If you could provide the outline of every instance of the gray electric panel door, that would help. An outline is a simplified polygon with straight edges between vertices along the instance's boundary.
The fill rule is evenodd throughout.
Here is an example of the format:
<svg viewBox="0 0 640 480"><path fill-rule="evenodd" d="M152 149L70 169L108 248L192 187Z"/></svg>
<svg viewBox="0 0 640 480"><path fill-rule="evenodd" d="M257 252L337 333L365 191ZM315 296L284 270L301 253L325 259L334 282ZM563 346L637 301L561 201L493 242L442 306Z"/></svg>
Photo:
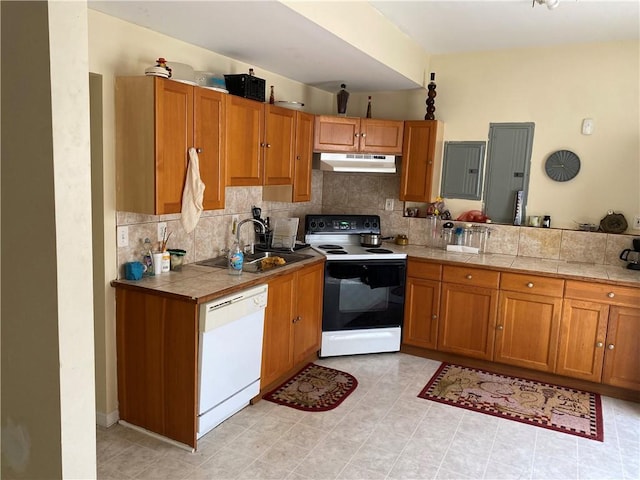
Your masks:
<svg viewBox="0 0 640 480"><path fill-rule="evenodd" d="M444 153L442 186L441 195L446 198L455 198L475 200L481 200L483 167L485 148L486 142L463 141L459 142L451 141L445 143Z"/></svg>
<svg viewBox="0 0 640 480"><path fill-rule="evenodd" d="M514 202L517 191L523 190L523 201L522 218L526 218L526 205L534 127L534 123L503 123L499 124L490 124L489 141L487 156L487 173L485 185L485 213L493 222L498 223L512 224L514 217Z"/></svg>

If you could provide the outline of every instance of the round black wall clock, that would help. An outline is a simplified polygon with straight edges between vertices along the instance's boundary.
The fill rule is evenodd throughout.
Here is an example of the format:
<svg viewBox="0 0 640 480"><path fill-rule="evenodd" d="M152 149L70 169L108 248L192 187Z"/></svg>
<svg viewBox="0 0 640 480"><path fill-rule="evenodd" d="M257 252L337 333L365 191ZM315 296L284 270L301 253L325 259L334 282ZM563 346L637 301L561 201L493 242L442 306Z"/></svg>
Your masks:
<svg viewBox="0 0 640 480"><path fill-rule="evenodd" d="M573 179L578 173L580 169L580 158L574 153L567 150L560 150L551 154L547 159L545 165L546 174L554 181L563 182Z"/></svg>

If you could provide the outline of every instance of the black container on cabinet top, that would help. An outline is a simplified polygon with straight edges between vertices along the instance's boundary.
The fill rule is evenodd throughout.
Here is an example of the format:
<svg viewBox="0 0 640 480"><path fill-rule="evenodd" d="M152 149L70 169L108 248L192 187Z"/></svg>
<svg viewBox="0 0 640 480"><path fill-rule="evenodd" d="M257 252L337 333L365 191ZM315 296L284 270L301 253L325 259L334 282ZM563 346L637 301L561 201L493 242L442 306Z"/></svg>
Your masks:
<svg viewBox="0 0 640 480"><path fill-rule="evenodd" d="M266 84L265 80L248 74L224 74L226 87L230 94L258 101L263 102L265 101L266 89Z"/></svg>

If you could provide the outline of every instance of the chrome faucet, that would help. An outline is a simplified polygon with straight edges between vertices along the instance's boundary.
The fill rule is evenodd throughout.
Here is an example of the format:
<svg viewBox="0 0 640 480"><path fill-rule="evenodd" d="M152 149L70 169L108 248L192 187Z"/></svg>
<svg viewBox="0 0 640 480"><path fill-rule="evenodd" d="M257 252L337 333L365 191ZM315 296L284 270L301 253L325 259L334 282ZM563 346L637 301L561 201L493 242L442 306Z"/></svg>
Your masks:
<svg viewBox="0 0 640 480"><path fill-rule="evenodd" d="M266 228L264 224L258 220L251 218L240 221L236 226L236 240L240 245L240 227L244 224L248 222L252 222L255 223L260 226L261 230L261 232L259 233L265 234L266 232Z"/></svg>

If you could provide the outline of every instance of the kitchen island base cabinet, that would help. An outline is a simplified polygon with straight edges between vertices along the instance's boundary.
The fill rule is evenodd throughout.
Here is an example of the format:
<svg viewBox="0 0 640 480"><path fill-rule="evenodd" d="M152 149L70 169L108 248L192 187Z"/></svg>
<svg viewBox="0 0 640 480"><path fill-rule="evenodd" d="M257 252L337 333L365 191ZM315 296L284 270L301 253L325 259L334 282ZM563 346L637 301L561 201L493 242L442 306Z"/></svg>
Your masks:
<svg viewBox="0 0 640 480"><path fill-rule="evenodd" d="M261 390L266 390L289 375L307 359L316 354L320 347L322 301L324 264L320 263L306 267L296 272L280 276L269 281L268 300L265 316L264 338L261 383Z"/></svg>
<svg viewBox="0 0 640 480"><path fill-rule="evenodd" d="M197 355L198 323L197 310L194 303L118 288L116 292L116 334L119 413L121 420L196 448L197 401Z"/></svg>

